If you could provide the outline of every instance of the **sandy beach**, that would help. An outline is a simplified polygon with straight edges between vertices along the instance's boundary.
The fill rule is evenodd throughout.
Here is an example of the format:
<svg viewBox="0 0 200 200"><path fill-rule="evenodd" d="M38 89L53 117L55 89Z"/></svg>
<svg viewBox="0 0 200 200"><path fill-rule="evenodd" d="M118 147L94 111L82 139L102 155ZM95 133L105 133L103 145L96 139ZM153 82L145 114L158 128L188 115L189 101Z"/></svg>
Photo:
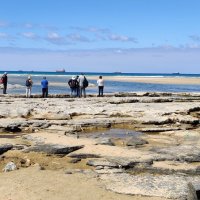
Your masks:
<svg viewBox="0 0 200 200"><path fill-rule="evenodd" d="M129 82L134 82L147 83L164 84L179 84L183 85L187 84L192 85L200 85L200 78L196 78L182 77L141 77L117 76L108 76L104 77L104 80L116 81ZM99 78L95 76L90 76L89 79L93 80L97 80Z"/></svg>

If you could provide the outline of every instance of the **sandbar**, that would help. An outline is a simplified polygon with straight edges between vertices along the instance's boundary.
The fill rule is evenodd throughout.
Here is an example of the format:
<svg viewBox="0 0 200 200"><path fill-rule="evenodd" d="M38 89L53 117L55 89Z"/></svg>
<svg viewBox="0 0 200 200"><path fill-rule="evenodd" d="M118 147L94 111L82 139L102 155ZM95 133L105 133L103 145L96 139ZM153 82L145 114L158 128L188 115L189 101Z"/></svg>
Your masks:
<svg viewBox="0 0 200 200"><path fill-rule="evenodd" d="M129 82L149 83L158 84L173 84L190 85L200 85L200 78L196 77L142 77L124 76L106 76L105 75L104 80L112 81ZM99 78L95 76L89 76L88 79L95 80L96 80Z"/></svg>

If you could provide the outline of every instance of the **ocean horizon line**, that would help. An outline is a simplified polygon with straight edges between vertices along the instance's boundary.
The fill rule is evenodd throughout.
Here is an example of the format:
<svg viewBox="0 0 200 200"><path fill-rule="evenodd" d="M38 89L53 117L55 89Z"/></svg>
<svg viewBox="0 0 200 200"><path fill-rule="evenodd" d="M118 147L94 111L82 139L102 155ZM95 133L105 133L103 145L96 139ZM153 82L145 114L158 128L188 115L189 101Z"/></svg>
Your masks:
<svg viewBox="0 0 200 200"><path fill-rule="evenodd" d="M47 71L43 71L23 70L2 70L1 69L0 74L2 74L5 72L9 73L7 74L18 75L25 75L29 74L36 75L55 75L59 76L72 75L77 75L82 74L92 76L92 75L96 76L100 75L109 76L132 76L137 77L135 76L143 77L141 76L148 77L200 77L200 73L181 73L177 72L173 73L169 73L151 72L144 73L146 72L86 72L80 71L69 72Z"/></svg>

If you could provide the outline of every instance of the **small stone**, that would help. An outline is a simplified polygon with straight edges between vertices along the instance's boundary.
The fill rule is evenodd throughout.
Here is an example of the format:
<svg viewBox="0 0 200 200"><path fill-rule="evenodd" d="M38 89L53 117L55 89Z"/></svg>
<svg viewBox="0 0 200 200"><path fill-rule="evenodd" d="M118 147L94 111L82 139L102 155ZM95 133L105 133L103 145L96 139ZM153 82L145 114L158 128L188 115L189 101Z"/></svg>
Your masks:
<svg viewBox="0 0 200 200"><path fill-rule="evenodd" d="M71 160L70 163L77 163L81 161L81 158L75 158Z"/></svg>
<svg viewBox="0 0 200 200"><path fill-rule="evenodd" d="M72 172L70 171L66 171L65 174L72 174Z"/></svg>
<svg viewBox="0 0 200 200"><path fill-rule="evenodd" d="M98 166L94 169L97 170L101 170L105 168L102 166Z"/></svg>
<svg viewBox="0 0 200 200"><path fill-rule="evenodd" d="M26 161L25 166L28 167L31 165L31 160L30 159L26 159Z"/></svg>
<svg viewBox="0 0 200 200"><path fill-rule="evenodd" d="M5 172L13 171L17 169L17 167L13 161L12 161L8 163L7 163L4 169L2 170Z"/></svg>

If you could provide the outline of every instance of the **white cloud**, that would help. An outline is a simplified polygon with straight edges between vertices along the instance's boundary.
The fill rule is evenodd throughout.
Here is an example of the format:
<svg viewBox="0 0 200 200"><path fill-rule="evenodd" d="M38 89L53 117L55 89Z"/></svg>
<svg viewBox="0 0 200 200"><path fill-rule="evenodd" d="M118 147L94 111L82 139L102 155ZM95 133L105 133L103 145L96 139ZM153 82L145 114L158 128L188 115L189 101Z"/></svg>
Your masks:
<svg viewBox="0 0 200 200"><path fill-rule="evenodd" d="M93 33L97 39L102 40L109 40L123 42L132 42L137 43L137 42L136 38L124 35L116 34L112 33L112 31L110 29L106 28L89 27L88 27L70 27L73 29L78 31L82 31L86 32Z"/></svg>
<svg viewBox="0 0 200 200"><path fill-rule="evenodd" d="M106 28L99 28L92 26L94 27L78 27L72 26L71 29L79 31L89 32L94 33L99 33L103 34L111 32L110 31L110 30Z"/></svg>
<svg viewBox="0 0 200 200"><path fill-rule="evenodd" d="M57 40L61 39L61 38L58 33L52 32L50 33L48 33L48 37L47 35L48 39Z"/></svg>
<svg viewBox="0 0 200 200"><path fill-rule="evenodd" d="M79 34L69 34L68 36L67 34L67 39L71 42L90 42L90 41L87 37L83 36L82 36Z"/></svg>
<svg viewBox="0 0 200 200"><path fill-rule="evenodd" d="M111 34L112 35L108 35L108 39L111 40L115 41L128 42L132 42L137 43L137 40L135 38L126 36L125 35L121 35Z"/></svg>
<svg viewBox="0 0 200 200"><path fill-rule="evenodd" d="M36 24L29 22L21 24L17 23L6 23L2 21L0 21L0 27L2 27L6 26L13 29L18 28L28 29L25 31L19 34L13 32L16 36L12 38L13 39L17 39L16 35L21 35L23 37L27 39L37 40L38 39L47 41L52 44L56 45L75 44L82 42L97 42L101 41L105 42L105 43L110 41L121 42L126 42L137 43L137 41L134 37L130 37L125 35L117 34L113 34L110 29L106 28L101 28L93 26L87 27L71 27L71 29L76 30L74 33L63 33L62 31L62 35L58 32L58 28L54 26L47 25L41 24ZM0 39L5 38L3 39L7 38L8 40L8 36L2 34ZM44 33L45 30L50 32L45 36L41 34ZM36 33L41 33L36 35L33 31L29 31L33 29L38 32ZM80 34L80 31L82 31L82 34ZM9 37L10 40L11 38L11 37Z"/></svg>
<svg viewBox="0 0 200 200"><path fill-rule="evenodd" d="M21 33L22 36L28 39L37 39L40 37L35 34L36 33L30 32L23 32L25 33Z"/></svg>
<svg viewBox="0 0 200 200"><path fill-rule="evenodd" d="M108 33L111 31L109 29L105 28L98 28L94 27L90 27L87 29L89 32L100 33Z"/></svg>
<svg viewBox="0 0 200 200"><path fill-rule="evenodd" d="M59 35L57 32L49 32L51 33L47 33L49 34L43 39L53 44L58 45L64 45L68 43L64 37Z"/></svg>
<svg viewBox="0 0 200 200"><path fill-rule="evenodd" d="M7 39L9 36L7 33L0 32L0 38L6 39L5 38Z"/></svg>

